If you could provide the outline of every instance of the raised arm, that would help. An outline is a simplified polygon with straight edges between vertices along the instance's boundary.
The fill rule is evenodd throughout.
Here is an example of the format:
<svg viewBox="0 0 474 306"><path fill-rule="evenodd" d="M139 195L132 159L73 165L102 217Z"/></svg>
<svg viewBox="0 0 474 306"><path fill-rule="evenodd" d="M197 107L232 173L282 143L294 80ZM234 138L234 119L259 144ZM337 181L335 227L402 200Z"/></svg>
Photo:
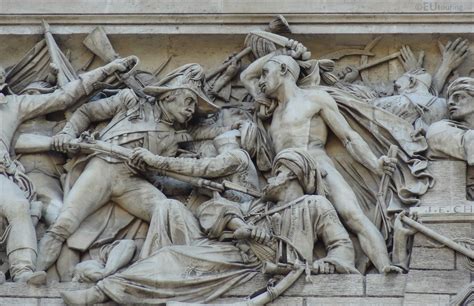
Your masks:
<svg viewBox="0 0 474 306"><path fill-rule="evenodd" d="M258 85L258 81L260 77L263 67L268 60L276 54L272 52L272 53L266 55L256 60L247 67L240 75L241 80L243 84L252 96L252 97L256 98L260 92L259 86Z"/></svg>
<svg viewBox="0 0 474 306"><path fill-rule="evenodd" d="M432 86L438 93L441 93L448 77L454 69L456 69L464 60L468 56L469 52L469 41L466 39L457 38L454 42L449 41L445 47L439 42L439 47L442 54L442 60L438 68L433 77Z"/></svg>
<svg viewBox="0 0 474 306"><path fill-rule="evenodd" d="M92 122L97 122L113 118L118 113L125 108L125 104L126 104L137 97L132 93L130 89L125 89L111 97L85 104L78 108L71 117L64 127L63 130L53 137L52 148L57 151L68 153L69 148L68 147L70 141L78 136L90 126Z"/></svg>
<svg viewBox="0 0 474 306"><path fill-rule="evenodd" d="M322 91L318 91L318 96L314 97L322 107L321 108L320 115L331 130L341 141L345 147L354 159L376 174L381 175L384 173L384 167L393 167L384 164L394 164L396 160L389 159L385 156L383 156L379 159L375 156L369 146L359 134L352 129L340 112L334 99L326 92Z"/></svg>
<svg viewBox="0 0 474 306"><path fill-rule="evenodd" d="M80 76L80 79L72 81L61 88L50 94L34 95L35 96L25 95L18 96L19 102L19 114L21 121L24 121L53 112L66 109L74 104L87 95L91 94L94 90L94 84L103 80L110 75L117 71L127 71L129 64L129 59L126 58L113 61L105 66L95 69Z"/></svg>

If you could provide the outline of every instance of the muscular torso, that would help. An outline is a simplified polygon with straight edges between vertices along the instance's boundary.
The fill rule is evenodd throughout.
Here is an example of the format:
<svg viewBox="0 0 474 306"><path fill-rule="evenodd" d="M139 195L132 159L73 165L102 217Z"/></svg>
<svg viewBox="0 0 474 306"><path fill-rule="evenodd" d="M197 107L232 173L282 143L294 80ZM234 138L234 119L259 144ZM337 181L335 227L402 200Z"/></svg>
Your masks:
<svg viewBox="0 0 474 306"><path fill-rule="evenodd" d="M309 150L319 148L323 148L327 140L328 128L320 114L321 108L316 98L305 90L300 90L296 96L292 97L285 102L280 102L273 114L272 121L269 129L269 133L272 139L275 151L277 153L286 148L304 148Z"/></svg>

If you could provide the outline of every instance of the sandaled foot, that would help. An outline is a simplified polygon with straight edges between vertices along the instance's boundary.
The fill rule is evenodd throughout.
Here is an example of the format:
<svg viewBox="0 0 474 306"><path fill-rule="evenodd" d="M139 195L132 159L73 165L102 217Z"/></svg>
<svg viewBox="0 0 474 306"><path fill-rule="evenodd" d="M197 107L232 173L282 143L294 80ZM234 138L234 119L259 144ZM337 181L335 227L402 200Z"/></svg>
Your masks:
<svg viewBox="0 0 474 306"><path fill-rule="evenodd" d="M405 271L401 268L393 265L387 265L389 266L385 266L382 270L383 273L386 274L392 273L396 273L400 274L404 272Z"/></svg>

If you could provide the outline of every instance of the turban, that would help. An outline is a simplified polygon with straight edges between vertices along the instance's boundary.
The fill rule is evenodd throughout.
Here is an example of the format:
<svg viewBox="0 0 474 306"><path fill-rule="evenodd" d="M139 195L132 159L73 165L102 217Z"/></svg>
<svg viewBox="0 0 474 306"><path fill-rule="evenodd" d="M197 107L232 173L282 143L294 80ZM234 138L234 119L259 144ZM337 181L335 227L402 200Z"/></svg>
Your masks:
<svg viewBox="0 0 474 306"><path fill-rule="evenodd" d="M451 83L448 88L448 96L451 96L454 92L459 91L466 91L469 95L473 96L474 94L474 78L466 77L460 77L462 78L458 78Z"/></svg>
<svg viewBox="0 0 474 306"><path fill-rule="evenodd" d="M290 148L284 150L277 154L274 161L272 169L272 173L282 165L283 165L289 169L294 173L303 189L306 194L318 194L326 197L326 190L325 185L322 179L323 175L322 175L317 163L309 153L307 150L299 148Z"/></svg>

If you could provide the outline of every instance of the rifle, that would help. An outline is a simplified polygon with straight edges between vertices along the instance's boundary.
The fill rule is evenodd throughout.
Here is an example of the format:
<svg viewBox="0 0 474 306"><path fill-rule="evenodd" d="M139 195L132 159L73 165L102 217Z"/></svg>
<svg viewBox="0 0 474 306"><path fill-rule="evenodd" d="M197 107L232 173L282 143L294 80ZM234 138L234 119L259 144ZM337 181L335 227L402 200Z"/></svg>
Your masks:
<svg viewBox="0 0 474 306"><path fill-rule="evenodd" d="M109 63L116 59L121 57L116 53L107 36L103 28L99 26L95 29L84 39L83 44L94 54L101 58L104 62ZM146 96L143 91L144 85L139 82L135 77L136 71L139 61L138 57L133 56L135 63L134 67L128 72L124 74L119 75L118 73L115 73L115 77L122 82L128 87L132 89L139 97L144 97Z"/></svg>
<svg viewBox="0 0 474 306"><path fill-rule="evenodd" d="M108 155L126 161L132 156L133 150L131 149L103 141L98 140L86 132L81 135L80 138L76 139L69 144L72 151L79 150L84 153L99 153ZM226 190L232 190L247 194L258 198L263 195L257 190L251 189L226 180L221 183L218 183L204 178L187 176L182 174L151 168L152 171L156 171L161 175L170 177L189 184L193 186L207 189L218 192L223 192ZM15 145L15 153L35 153L49 151L51 150L51 137L31 134L21 134Z"/></svg>

